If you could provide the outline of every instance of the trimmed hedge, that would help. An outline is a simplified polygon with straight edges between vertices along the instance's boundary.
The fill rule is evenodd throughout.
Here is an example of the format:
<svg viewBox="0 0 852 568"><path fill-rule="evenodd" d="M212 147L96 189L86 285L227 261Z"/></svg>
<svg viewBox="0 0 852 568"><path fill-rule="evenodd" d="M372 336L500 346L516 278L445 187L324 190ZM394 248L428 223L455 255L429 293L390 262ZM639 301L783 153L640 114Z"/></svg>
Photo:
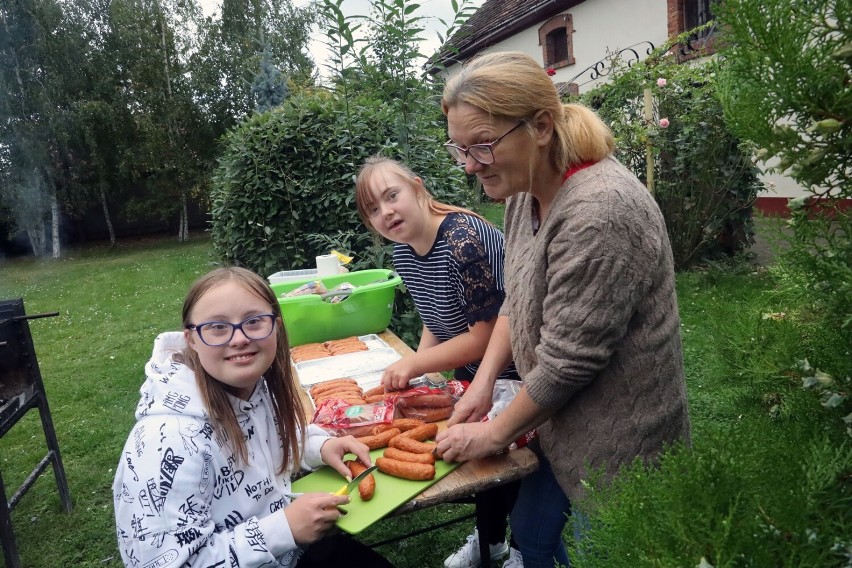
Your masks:
<svg viewBox="0 0 852 568"><path fill-rule="evenodd" d="M370 252L373 239L358 218L354 202L354 178L364 159L378 152L403 160L422 177L438 199L457 203L468 193L466 180L460 170L452 167L440 144L445 132L439 123L440 112L436 105L434 122L419 121L417 136L409 136L411 160L404 160L395 139L400 125L390 104L363 95L347 101L319 92L294 96L279 107L253 117L227 134L226 147L214 177L212 196L212 236L216 253L224 262L245 266L265 276L280 270L314 267L314 256L328 252L320 240L309 235L347 235L353 253L368 263L375 254Z"/></svg>

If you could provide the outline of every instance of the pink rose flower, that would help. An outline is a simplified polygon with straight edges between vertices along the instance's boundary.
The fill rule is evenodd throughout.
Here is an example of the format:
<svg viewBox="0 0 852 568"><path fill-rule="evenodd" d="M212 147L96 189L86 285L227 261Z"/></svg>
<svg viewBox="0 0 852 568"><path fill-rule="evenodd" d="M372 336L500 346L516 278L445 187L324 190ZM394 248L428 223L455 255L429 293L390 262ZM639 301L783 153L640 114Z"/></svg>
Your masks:
<svg viewBox="0 0 852 568"><path fill-rule="evenodd" d="M667 80L666 79L661 77L657 79L657 86L661 88L666 86L667 82Z"/></svg>
<svg viewBox="0 0 852 568"><path fill-rule="evenodd" d="M661 118L659 121L659 126L662 128L667 128L670 124L670 122L668 118Z"/></svg>
<svg viewBox="0 0 852 568"><path fill-rule="evenodd" d="M546 72L549 76L553 76L556 74L556 70L552 67L547 67Z"/></svg>

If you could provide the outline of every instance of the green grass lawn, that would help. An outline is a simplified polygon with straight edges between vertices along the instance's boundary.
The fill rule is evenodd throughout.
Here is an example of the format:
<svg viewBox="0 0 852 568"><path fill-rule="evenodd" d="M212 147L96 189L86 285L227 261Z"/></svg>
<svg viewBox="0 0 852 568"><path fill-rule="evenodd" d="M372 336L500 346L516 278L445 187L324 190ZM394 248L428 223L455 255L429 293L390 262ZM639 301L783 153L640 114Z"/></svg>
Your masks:
<svg viewBox="0 0 852 568"><path fill-rule="evenodd" d="M24 297L28 314L58 310L59 317L34 320L30 323L74 502L73 513L63 514L52 474L47 471L16 507L12 518L24 567L84 566L113 568L121 566L114 533L111 484L120 449L134 420L133 415L153 339L159 332L179 328L182 299L191 281L214 266L209 238L198 235L185 245L161 238L67 251L63 260L14 259L0 264L0 298ZM789 296L779 300L772 274L746 267L738 270L704 270L678 275L678 288L694 437L699 441L705 433L752 415L765 415L772 401L765 400L766 382L784 380L778 373L800 351L802 327L793 321L805 318ZM32 412L0 440L0 468L10 497L46 452L37 412ZM441 567L443 559L464 541L472 520L380 549L401 568ZM452 505L382 522L362 536L368 543L473 511L469 505ZM780 321L762 319L762 313L787 312L790 318ZM819 329L806 328L808 333L819 334Z"/></svg>

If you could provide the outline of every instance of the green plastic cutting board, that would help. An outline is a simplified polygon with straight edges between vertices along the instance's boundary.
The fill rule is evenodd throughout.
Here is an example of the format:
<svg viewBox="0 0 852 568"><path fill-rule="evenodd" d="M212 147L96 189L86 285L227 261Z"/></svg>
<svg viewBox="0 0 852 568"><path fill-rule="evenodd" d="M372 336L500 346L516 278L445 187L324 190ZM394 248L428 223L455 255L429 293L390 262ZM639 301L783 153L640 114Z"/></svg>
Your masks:
<svg viewBox="0 0 852 568"><path fill-rule="evenodd" d="M458 467L460 463L447 463L442 460L436 460L436 475L433 480L421 481L406 480L387 475L377 470L373 474L376 481L376 488L374 496L369 502L362 501L357 489L350 494L351 502L340 507L348 512L337 520L337 526L348 533L357 534L386 516L402 504L406 503ZM341 488L344 482L339 473L328 466L319 469L294 482L292 486L293 492L303 493L314 492L333 492ZM384 449L371 450L371 458L375 464L375 459L382 456ZM351 455L346 459L354 459Z"/></svg>

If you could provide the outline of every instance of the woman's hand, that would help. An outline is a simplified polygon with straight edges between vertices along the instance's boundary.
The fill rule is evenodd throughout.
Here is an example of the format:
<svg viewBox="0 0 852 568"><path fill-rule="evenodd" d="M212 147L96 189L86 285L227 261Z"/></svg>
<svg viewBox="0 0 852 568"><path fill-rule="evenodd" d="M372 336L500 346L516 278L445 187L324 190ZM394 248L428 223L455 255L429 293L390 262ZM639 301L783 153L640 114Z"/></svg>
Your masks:
<svg viewBox="0 0 852 568"><path fill-rule="evenodd" d="M353 453L362 464L366 466L371 466L371 461L368 447L351 436L336 437L332 437L325 441L321 447L320 454L323 462L333 468L344 477L348 480L351 478L351 473L348 467L344 463L343 456L348 453Z"/></svg>
<svg viewBox="0 0 852 568"><path fill-rule="evenodd" d="M491 422L476 422L470 423L458 424L438 433L436 438L437 444L437 453L445 462L462 462L487 456L504 449L501 443L493 439L492 433Z"/></svg>
<svg viewBox="0 0 852 568"><path fill-rule="evenodd" d="M447 423L448 426L468 422L478 422L485 416L492 406L493 390L493 385L488 381L483 379L479 380L474 379L470 384L462 396L456 403L452 414Z"/></svg>
<svg viewBox="0 0 852 568"><path fill-rule="evenodd" d="M331 528L342 513L336 507L348 503L350 499L348 495L339 496L328 493L306 493L293 500L283 511L295 540L299 544L307 544L317 541Z"/></svg>
<svg viewBox="0 0 852 568"><path fill-rule="evenodd" d="M388 390L401 390L407 388L411 379L424 374L417 370L414 359L415 355L409 355L396 361L384 369L381 381L384 387Z"/></svg>

